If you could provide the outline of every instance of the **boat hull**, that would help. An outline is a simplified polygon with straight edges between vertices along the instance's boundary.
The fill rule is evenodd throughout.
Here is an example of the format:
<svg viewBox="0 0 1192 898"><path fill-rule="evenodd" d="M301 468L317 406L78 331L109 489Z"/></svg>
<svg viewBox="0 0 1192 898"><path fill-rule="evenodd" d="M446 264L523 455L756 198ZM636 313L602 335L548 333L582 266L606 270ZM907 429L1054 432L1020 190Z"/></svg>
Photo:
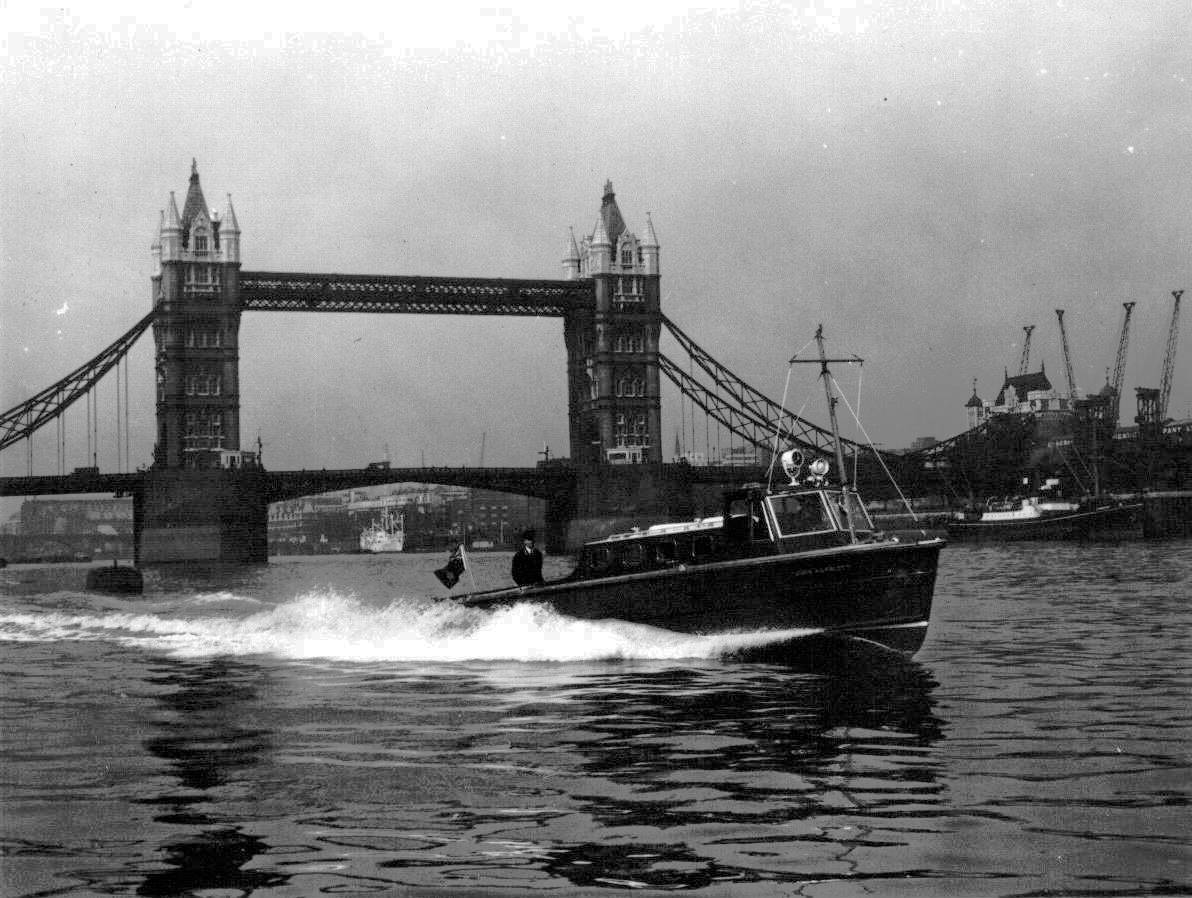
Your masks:
<svg viewBox="0 0 1192 898"><path fill-rule="evenodd" d="M1142 528L1142 503L1124 503L1089 510L1042 516L1038 518L1013 521L950 521L946 528L949 538L968 541L1055 540L1068 540L1129 537Z"/></svg>
<svg viewBox="0 0 1192 898"><path fill-rule="evenodd" d="M862 638L912 654L925 639L942 539L930 539L904 543L868 543L789 554L771 555L584 580L557 581L537 588L502 590L459 597L458 601L469 606L492 607L526 601L545 602L562 614L583 619L613 619L686 633L709 634L763 630L802 631Z"/></svg>
<svg viewBox="0 0 1192 898"><path fill-rule="evenodd" d="M135 568L113 564L109 567L99 567L88 571L85 588L89 591L115 595L139 595L143 593L143 576L140 571Z"/></svg>

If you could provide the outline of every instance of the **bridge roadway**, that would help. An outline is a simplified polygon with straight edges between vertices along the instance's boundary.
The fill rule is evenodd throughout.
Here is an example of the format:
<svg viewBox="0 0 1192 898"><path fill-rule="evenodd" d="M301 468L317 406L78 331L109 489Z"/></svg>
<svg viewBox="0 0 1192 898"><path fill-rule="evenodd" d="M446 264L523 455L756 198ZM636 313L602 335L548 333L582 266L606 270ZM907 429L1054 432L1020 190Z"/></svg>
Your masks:
<svg viewBox="0 0 1192 898"><path fill-rule="evenodd" d="M293 470L287 471L244 470L241 475L259 481L269 503L340 490L397 483L430 483L496 490L547 499L572 488L576 472L570 465L551 465L532 468L456 467L438 467ZM142 490L149 472L140 471L133 473L107 473L77 472L65 475L49 475L0 478L0 496L24 496L110 493L119 496L130 496Z"/></svg>
<svg viewBox="0 0 1192 898"><path fill-rule="evenodd" d="M553 462L532 467L462 467L428 466L400 468L322 469L279 471L248 469L242 474L259 479L269 503L347 489L399 483L427 483L486 489L550 500L572 490L579 475L578 468L566 462ZM0 497L22 496L96 494L133 495L143 489L148 470L129 473L77 472L65 475L45 475L18 477L0 477ZM685 464L664 464L659 466L633 466L634 470L650 468L661 474L676 476L690 483L723 484L765 480L766 469L755 467L690 466Z"/></svg>
<svg viewBox="0 0 1192 898"><path fill-rule="evenodd" d="M697 467L684 464L603 465L579 466L556 460L527 468L433 467L295 470L272 472L257 468L222 470L146 470L124 474L81 471L63 475L0 478L0 496L107 494L132 497L135 556L138 565L201 560L259 563L267 560L267 511L269 503L335 491L398 483L429 483L487 489L535 497L545 501L545 542L550 552L576 546L588 538L643 523L709 513L720 507L722 489L764 479L766 470L752 467Z"/></svg>

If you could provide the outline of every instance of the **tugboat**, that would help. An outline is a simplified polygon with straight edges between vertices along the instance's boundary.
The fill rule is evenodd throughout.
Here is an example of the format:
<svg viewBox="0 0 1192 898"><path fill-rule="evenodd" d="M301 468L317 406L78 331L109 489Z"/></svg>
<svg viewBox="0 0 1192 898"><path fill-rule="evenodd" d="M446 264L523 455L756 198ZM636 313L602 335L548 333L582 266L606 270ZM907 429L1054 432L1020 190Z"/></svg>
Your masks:
<svg viewBox="0 0 1192 898"><path fill-rule="evenodd" d="M1127 502L1111 501L1095 496L1083 501L1073 501L1052 495L1058 486L1058 479L1050 478L1039 488L1038 495L988 499L984 508L956 513L946 526L948 537L959 540L988 540L992 541L1093 539L1101 536L1114 537L1140 530L1142 505L1141 501Z"/></svg>
<svg viewBox="0 0 1192 898"><path fill-rule="evenodd" d="M923 531L884 533L876 530L858 493L847 483L828 362L824 351L822 325L815 335L828 403L840 486L827 482L831 466L826 457L808 459L796 448L779 456L789 483L773 490L758 483L725 493L721 514L696 520L661 524L592 541L583 546L576 568L569 576L537 586L507 588L461 595L454 600L468 607L490 608L522 602L543 602L563 614L584 619L613 619L686 633L711 634L767 630L788 631L795 637L843 637L867 640L911 655L922 645L928 627L939 554L946 541Z"/></svg>

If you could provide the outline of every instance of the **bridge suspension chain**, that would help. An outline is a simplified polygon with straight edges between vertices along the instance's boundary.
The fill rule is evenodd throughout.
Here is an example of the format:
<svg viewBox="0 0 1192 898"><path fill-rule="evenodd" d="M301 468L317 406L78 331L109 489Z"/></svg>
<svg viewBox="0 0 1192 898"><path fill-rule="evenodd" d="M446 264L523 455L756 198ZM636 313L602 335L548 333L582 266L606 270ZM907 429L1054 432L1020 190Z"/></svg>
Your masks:
<svg viewBox="0 0 1192 898"><path fill-rule="evenodd" d="M135 325L98 355L57 382L24 402L0 415L0 450L31 434L42 426L62 415L75 401L87 394L102 377L123 359L134 343L151 325L155 313L151 311Z"/></svg>
<svg viewBox="0 0 1192 898"><path fill-rule="evenodd" d="M664 314L661 322L694 362L713 383L711 388L660 353L659 368L681 392L732 433L759 448L772 451L776 433L781 447L792 443L819 453L834 452L830 431L804 420L749 385L706 352ZM852 451L865 447L848 440L841 442Z"/></svg>

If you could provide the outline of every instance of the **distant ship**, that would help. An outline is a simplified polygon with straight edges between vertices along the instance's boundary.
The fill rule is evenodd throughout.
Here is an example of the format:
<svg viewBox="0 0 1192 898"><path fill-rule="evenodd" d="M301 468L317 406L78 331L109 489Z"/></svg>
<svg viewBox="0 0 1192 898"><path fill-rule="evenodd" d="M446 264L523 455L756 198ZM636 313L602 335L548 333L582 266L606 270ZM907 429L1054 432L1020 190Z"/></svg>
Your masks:
<svg viewBox="0 0 1192 898"><path fill-rule="evenodd" d="M387 507L382 510L380 518L375 520L361 532L359 542L361 551L372 553L383 553L402 552L404 544L404 516Z"/></svg>

